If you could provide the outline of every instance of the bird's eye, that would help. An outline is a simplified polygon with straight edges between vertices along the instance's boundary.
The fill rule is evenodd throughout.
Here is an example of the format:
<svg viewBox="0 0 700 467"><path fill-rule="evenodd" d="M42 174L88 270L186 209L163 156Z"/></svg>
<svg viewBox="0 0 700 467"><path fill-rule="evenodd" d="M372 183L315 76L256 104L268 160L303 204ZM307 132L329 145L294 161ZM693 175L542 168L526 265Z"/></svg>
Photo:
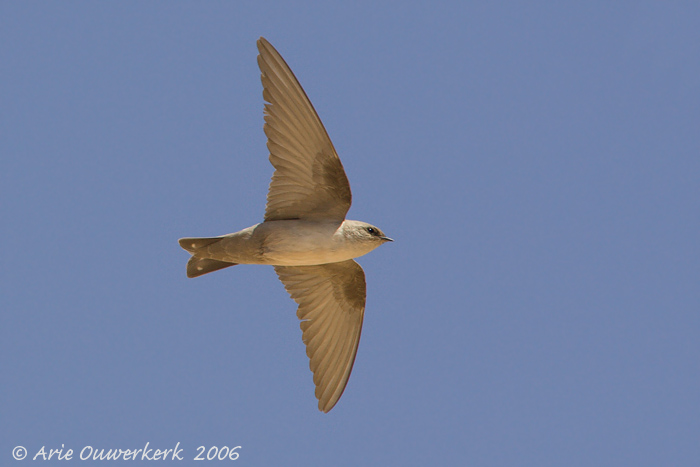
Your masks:
<svg viewBox="0 0 700 467"><path fill-rule="evenodd" d="M374 228L370 227L368 229L367 227L367 232L374 235L376 232L376 230Z"/></svg>

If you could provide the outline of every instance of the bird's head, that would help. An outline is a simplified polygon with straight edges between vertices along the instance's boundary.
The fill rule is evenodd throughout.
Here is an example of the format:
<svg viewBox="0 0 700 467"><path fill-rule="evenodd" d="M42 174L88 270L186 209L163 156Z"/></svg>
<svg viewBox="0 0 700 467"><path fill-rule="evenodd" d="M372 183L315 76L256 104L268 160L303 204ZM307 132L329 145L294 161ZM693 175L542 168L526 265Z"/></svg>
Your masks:
<svg viewBox="0 0 700 467"><path fill-rule="evenodd" d="M346 220L343 225L343 229L346 237L350 240L374 245L372 249L384 243L393 241L392 239L386 236L382 230L375 226L367 223L366 222Z"/></svg>

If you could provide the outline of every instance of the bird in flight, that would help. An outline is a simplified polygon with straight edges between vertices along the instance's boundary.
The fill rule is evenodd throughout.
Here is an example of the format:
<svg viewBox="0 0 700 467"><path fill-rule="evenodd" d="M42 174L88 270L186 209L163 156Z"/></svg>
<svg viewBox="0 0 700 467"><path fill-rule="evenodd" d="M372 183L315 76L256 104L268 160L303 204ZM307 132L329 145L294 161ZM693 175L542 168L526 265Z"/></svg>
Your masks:
<svg viewBox="0 0 700 467"><path fill-rule="evenodd" d="M216 237L179 239L179 244L192 255L187 264L187 277L195 277L238 264L272 265L291 298L298 304L297 316L301 321L302 337L310 362L319 409L326 413L335 406L347 385L359 343L366 301L366 287L364 271L354 259L368 253L384 243L392 241L377 227L364 222L344 219L351 204L351 190L344 168L322 123L308 97L284 59L267 40L261 37L257 42L264 101L264 129L270 154L269 159L275 170L269 188L263 222L231 234Z"/></svg>

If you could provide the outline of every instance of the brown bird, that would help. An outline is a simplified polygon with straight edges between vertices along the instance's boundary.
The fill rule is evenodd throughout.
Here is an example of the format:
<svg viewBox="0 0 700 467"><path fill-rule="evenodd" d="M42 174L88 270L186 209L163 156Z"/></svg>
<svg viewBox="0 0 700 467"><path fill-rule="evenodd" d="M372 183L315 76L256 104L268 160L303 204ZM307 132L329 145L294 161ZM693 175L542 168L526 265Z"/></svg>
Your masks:
<svg viewBox="0 0 700 467"><path fill-rule="evenodd" d="M180 245L192 255L187 265L187 277L195 277L237 264L257 264L272 265L286 289L299 306L297 311L316 388L315 393L320 411L328 412L335 406L346 387L354 362L361 334L366 298L365 274L354 259L391 240L378 228L365 222L344 220L351 203L351 190L342 164L322 123L309 99L286 62L267 40L261 37L257 42L263 90L265 122L264 129L270 154L269 159L275 169L268 192L264 222L225 236L202 238L184 238L179 240Z"/></svg>

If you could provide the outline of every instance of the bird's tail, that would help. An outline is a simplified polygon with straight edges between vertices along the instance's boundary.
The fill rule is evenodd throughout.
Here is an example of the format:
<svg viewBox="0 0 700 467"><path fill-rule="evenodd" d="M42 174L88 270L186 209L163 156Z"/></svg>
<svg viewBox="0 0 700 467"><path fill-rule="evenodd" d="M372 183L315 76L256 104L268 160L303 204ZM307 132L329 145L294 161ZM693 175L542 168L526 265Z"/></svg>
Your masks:
<svg viewBox="0 0 700 467"><path fill-rule="evenodd" d="M186 271L189 278L196 277L234 265L238 263L225 262L204 257L198 254L200 249L220 241L223 237L213 237L209 238L185 238L179 239L180 246L193 255L188 261Z"/></svg>

